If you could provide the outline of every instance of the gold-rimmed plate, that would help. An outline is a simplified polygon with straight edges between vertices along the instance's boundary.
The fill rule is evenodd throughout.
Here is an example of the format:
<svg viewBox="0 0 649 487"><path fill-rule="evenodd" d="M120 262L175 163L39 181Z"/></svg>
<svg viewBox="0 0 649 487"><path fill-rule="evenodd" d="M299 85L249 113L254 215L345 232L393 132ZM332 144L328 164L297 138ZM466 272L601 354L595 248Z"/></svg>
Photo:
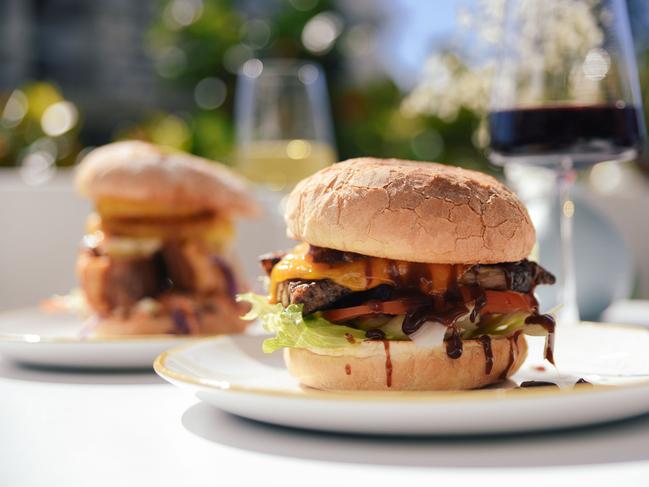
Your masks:
<svg viewBox="0 0 649 487"><path fill-rule="evenodd" d="M596 324L584 324L558 331L556 352L558 369L542 362L543 341L535 338L528 339L530 348L528 361L508 383L481 390L457 392L427 392L347 393L319 391L302 387L285 370L280 353L268 355L261 352L262 336L232 336L201 340L163 353L155 361L154 368L159 375L181 388L192 392L201 400L233 414L260 421L286 426L336 432L371 434L407 434L411 435L504 433L573 427L616 420L649 413L649 331L645 329ZM518 383L530 380L554 382L561 387L517 388ZM578 379L585 379L591 385L574 386Z"/></svg>
<svg viewBox="0 0 649 487"><path fill-rule="evenodd" d="M191 338L175 335L160 335L109 337L99 338L84 336L84 321L75 315L66 313L56 314L47 313L37 308L26 308L0 313L0 355L23 364L39 366L78 368L96 368L117 369L150 368L154 358L165 350L188 342Z"/></svg>

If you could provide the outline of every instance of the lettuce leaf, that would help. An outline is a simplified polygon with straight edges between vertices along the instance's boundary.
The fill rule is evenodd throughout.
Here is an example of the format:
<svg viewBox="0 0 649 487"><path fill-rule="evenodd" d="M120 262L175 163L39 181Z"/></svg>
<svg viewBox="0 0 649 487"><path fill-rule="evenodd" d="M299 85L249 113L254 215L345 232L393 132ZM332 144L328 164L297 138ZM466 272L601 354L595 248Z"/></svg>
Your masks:
<svg viewBox="0 0 649 487"><path fill-rule="evenodd" d="M269 304L267 297L248 293L238 296L236 300L250 303L253 308L242 318L248 320L259 319L266 331L277 334L276 336L265 340L262 348L265 353L270 353L284 347L301 348L340 348L354 345L352 339L360 341L365 339L365 331L332 323L315 314L304 317L302 313L302 305L289 305L286 309L280 304Z"/></svg>
<svg viewBox="0 0 649 487"><path fill-rule="evenodd" d="M251 293L247 293L237 296L237 300L251 304L251 310L242 318L249 320L259 319L265 330L276 335L265 340L263 344L263 352L270 353L285 347L315 349L320 348L329 349L350 347L366 338L365 330L330 322L317 313L304 317L302 313L302 305L290 305L285 309L281 303L269 304L267 297ZM503 336L510 335L519 330L528 335L543 336L548 334L541 326L525 324L525 320L529 315L526 311L507 314L491 315L482 318L479 327L469 320L468 314L456 323L463 339L471 339L482 335ZM394 340L408 340L401 330L403 316L396 316L380 326L375 326L384 331L387 339Z"/></svg>

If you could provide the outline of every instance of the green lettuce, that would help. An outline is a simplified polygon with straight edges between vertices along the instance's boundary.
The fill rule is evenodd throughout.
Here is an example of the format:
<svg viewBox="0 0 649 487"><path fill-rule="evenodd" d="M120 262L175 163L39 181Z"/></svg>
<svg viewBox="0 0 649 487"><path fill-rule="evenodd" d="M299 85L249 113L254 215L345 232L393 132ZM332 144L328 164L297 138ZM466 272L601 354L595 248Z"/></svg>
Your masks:
<svg viewBox="0 0 649 487"><path fill-rule="evenodd" d="M290 305L285 308L281 303L269 304L267 297L251 293L237 296L237 300L249 303L252 309L242 318L249 320L259 319L265 330L276 335L265 340L263 344L263 352L270 353L285 347L317 349L317 348L328 349L349 347L366 338L365 330L330 322L317 313L306 316L302 314L302 305ZM507 314L494 314L482 318L479 327L470 321L468 313L456 323L463 339L471 339L482 335L503 336L510 335L519 330L529 335L542 336L547 335L547 331L538 325L525 324L525 319L530 315L526 311ZM381 329L388 340L408 340L401 330L403 316L396 316L382 324L369 322L367 327L361 323L355 323L362 328L374 327Z"/></svg>
<svg viewBox="0 0 649 487"><path fill-rule="evenodd" d="M270 353L284 347L301 348L339 348L352 346L355 341L365 340L365 331L332 323L315 314L304 317L302 313L302 305L290 305L285 308L280 304L269 304L267 297L249 293L237 296L237 300L250 303L252 308L243 318L248 320L259 319L265 330L276 335L263 341L263 352Z"/></svg>

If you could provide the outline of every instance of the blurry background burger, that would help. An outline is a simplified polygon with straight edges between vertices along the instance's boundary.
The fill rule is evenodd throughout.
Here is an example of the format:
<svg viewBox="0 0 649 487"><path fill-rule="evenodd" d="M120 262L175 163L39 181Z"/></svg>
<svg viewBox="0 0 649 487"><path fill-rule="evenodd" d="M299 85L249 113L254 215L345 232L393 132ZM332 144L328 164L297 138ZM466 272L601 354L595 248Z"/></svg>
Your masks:
<svg viewBox="0 0 649 487"><path fill-rule="evenodd" d="M245 308L235 302L234 295L245 288L229 247L233 234L233 218L253 216L257 210L256 204L248 195L243 181L221 165L185 153L168 152L144 142L120 142L98 148L87 155L78 168L76 182L79 193L94 200L96 211L88 217L87 230L77 262L77 272L85 301L92 315L90 333L97 335L154 334L166 333L185 334L206 334L240 332L246 325L239 317Z"/></svg>
<svg viewBox="0 0 649 487"><path fill-rule="evenodd" d="M249 318L260 317L267 330L276 335L263 343L266 352L284 348L288 370L307 386L332 390L454 390L480 387L506 379L518 369L528 353L524 334L546 335L546 358L552 362L554 322L550 315L541 315L533 292L538 284L554 284L554 276L527 258L535 244L535 230L524 206L510 190L493 178L482 173L432 163L364 158L338 163L303 180L289 196L285 216L289 236L302 242L290 252L263 256L262 262L269 276L269 297L248 294L240 298L254 305Z"/></svg>

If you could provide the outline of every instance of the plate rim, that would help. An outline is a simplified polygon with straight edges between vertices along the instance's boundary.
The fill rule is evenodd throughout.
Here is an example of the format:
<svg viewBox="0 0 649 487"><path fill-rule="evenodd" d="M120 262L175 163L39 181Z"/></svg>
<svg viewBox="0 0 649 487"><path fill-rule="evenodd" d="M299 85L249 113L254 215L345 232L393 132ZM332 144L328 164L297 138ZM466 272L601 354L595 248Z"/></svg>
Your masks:
<svg viewBox="0 0 649 487"><path fill-rule="evenodd" d="M580 394L602 394L649 387L649 379L637 383L617 385L593 384L570 388L542 387L523 389L485 389L454 391L326 391L314 389L302 389L302 391L284 391L268 388L237 385L225 380L210 380L175 371L169 368L166 363L170 356L182 352L191 347L197 347L209 341L219 341L231 338L231 334L205 337L174 347L159 354L153 362L153 370L165 380L179 382L192 386L198 386L220 392L229 392L269 397L281 397L294 400L301 399L398 402L457 401L467 402L472 401L515 399L529 399L541 396L559 397ZM600 327L629 328L638 331L649 332L645 327L607 323L589 322L583 321L577 327L583 324Z"/></svg>
<svg viewBox="0 0 649 487"><path fill-rule="evenodd" d="M67 336L45 336L35 333L14 333L0 332L0 343L5 343L31 345L35 345L40 343L47 344L96 344L119 343L141 343L144 341L174 341L181 340L192 341L197 339L194 337L207 338L216 338L221 335L186 335L164 334L154 334L146 335L140 334L117 336L112 336L96 337L90 336L82 338ZM0 311L0 319L24 312L36 311L41 313L45 316L56 316L67 315L71 317L77 317L72 313L48 313L42 310L37 306L27 306L23 307Z"/></svg>

